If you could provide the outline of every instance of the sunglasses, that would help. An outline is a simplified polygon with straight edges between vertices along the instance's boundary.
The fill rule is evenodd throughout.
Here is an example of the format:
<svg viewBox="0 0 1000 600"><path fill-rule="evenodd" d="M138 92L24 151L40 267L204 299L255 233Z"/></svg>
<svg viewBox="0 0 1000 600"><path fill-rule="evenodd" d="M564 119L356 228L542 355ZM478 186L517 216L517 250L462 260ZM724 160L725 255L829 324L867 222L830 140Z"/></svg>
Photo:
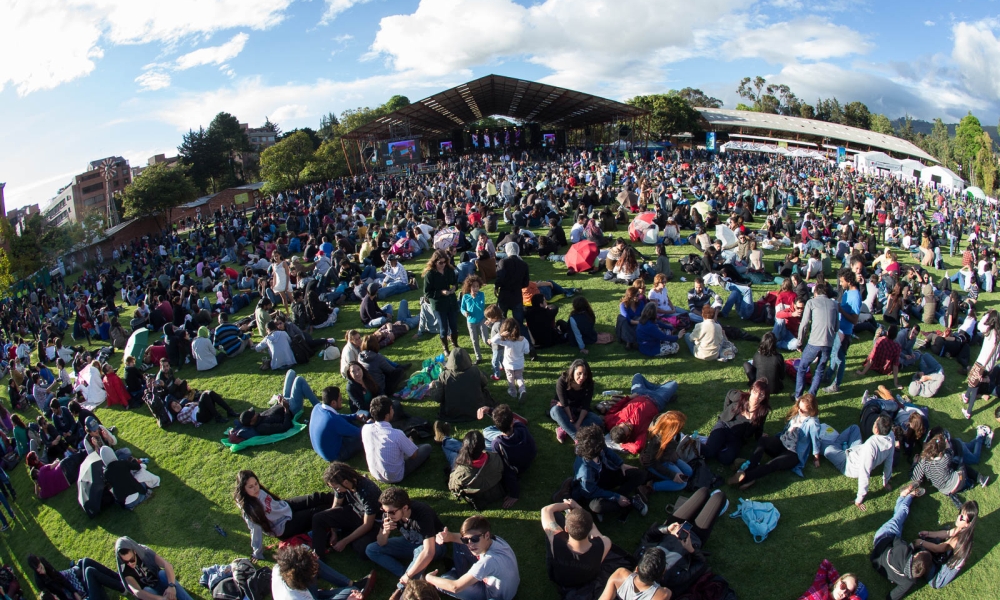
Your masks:
<svg viewBox="0 0 1000 600"><path fill-rule="evenodd" d="M466 545L479 543L482 538L484 534L478 534L466 537L461 537L461 541Z"/></svg>

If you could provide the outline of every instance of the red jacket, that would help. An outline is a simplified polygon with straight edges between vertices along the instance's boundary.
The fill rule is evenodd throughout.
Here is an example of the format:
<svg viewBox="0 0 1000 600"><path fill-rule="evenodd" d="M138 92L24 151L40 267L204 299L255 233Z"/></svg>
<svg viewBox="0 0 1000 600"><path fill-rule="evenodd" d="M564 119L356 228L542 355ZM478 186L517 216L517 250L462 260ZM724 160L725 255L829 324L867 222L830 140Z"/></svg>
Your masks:
<svg viewBox="0 0 1000 600"><path fill-rule="evenodd" d="M629 441L622 444L622 449L632 454L639 454L646 442L649 425L658 414L659 410L654 402L646 396L628 396L623 398L610 409L605 416L605 423L608 430L621 423L629 423L634 427Z"/></svg>

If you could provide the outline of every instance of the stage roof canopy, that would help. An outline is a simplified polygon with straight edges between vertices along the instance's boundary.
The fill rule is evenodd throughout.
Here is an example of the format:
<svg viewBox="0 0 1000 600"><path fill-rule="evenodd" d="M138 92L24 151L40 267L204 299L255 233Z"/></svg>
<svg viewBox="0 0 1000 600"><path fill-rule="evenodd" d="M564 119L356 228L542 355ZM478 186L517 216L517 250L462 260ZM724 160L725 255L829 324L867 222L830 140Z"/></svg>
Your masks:
<svg viewBox="0 0 1000 600"><path fill-rule="evenodd" d="M503 116L525 123L537 123L544 127L562 129L571 129L645 116L647 111L615 101L584 93L540 83L496 75L489 75L441 92L397 110L348 132L344 137L351 139L389 139L393 137L393 126L409 127L409 135L449 136L452 131L490 116Z"/></svg>

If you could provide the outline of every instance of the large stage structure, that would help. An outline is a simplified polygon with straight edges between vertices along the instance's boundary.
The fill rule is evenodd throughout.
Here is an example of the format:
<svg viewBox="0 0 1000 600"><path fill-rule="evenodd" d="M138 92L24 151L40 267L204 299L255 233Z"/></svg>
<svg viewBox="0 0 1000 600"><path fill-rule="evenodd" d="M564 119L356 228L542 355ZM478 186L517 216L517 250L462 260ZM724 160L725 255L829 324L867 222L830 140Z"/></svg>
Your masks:
<svg viewBox="0 0 1000 600"><path fill-rule="evenodd" d="M515 152L528 148L597 145L616 143L623 139L631 143L649 141L648 111L606 98L545 84L498 75L488 75L415 102L349 131L340 139L351 173L397 168L422 162L423 157L502 149ZM510 125L481 130L467 130L469 126L493 116L504 117L514 122Z"/></svg>

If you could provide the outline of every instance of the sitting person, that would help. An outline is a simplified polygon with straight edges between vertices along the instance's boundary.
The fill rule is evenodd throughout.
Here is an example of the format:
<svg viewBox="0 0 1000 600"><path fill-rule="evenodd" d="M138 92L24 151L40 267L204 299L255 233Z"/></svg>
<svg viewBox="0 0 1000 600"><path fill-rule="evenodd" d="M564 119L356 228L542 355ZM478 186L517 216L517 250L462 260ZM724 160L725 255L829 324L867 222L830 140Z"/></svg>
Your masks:
<svg viewBox="0 0 1000 600"><path fill-rule="evenodd" d="M656 305L649 302L643 309L639 318L639 324L636 328L636 335L639 351L646 356L655 357L666 357L677 353L679 349L678 340L685 335L685 330L681 329L676 335L671 333L670 327L659 320Z"/></svg>
<svg viewBox="0 0 1000 600"><path fill-rule="evenodd" d="M328 466L323 475L324 482L334 491L334 501L332 507L314 514L312 524L313 545L321 561L330 550L340 553L349 547L364 557L367 546L376 541L378 520L382 515L379 500L381 491L377 484L358 472L346 463L335 461Z"/></svg>
<svg viewBox="0 0 1000 600"><path fill-rule="evenodd" d="M687 292L688 315L692 323L698 323L702 322L702 310L705 305L718 309L722 309L723 304L721 297L713 290L705 286L703 278L700 276L695 279L693 288Z"/></svg>
<svg viewBox="0 0 1000 600"><path fill-rule="evenodd" d="M116 541L115 548L118 573L125 589L134 596L141 599L172 597L177 600L192 600L190 595L177 581L175 570L171 564L151 549L134 541L128 537L121 537Z"/></svg>
<svg viewBox="0 0 1000 600"><path fill-rule="evenodd" d="M212 340L215 346L224 351L227 356L231 357L239 355L246 349L252 345L250 334L246 332L234 324L229 323L229 315L223 311L218 316L218 320L219 324L212 334Z"/></svg>
<svg viewBox="0 0 1000 600"><path fill-rule="evenodd" d="M392 399L381 394L372 400L370 408L373 421L362 427L362 439L369 471L376 480L385 483L397 483L424 464L430 456L431 448L428 444L417 445L401 431L393 428L391 424L394 414Z"/></svg>
<svg viewBox="0 0 1000 600"><path fill-rule="evenodd" d="M602 417L591 409L594 393L594 380L589 364L584 359L575 359L565 372L561 374L556 383L556 399L549 412L550 417L557 423L556 438L561 444L567 439L575 439L579 429L589 424L603 425Z"/></svg>
<svg viewBox="0 0 1000 600"><path fill-rule="evenodd" d="M71 568L60 572L45 558L30 554L26 557L28 566L33 571L35 587L40 591L41 596L58 600L77 600L83 598L79 585L83 586L82 592L86 592L88 598L98 599L107 597L105 589L114 591L120 594L125 592L121 579L116 572L91 558L84 558L75 562ZM9 591L0 588L0 593L7 592L9 597L13 597Z"/></svg>
<svg viewBox="0 0 1000 600"><path fill-rule="evenodd" d="M473 362L467 350L456 347L451 350L438 379L443 388L440 412L440 418L453 422L474 419L481 407L494 407L496 404L489 391L489 380Z"/></svg>
<svg viewBox="0 0 1000 600"><path fill-rule="evenodd" d="M549 578L556 585L560 598L575 597L593 597L598 576L601 572L603 562L611 548L612 542L607 536L603 536L597 528L590 512L570 498L541 508L541 521L548 543L546 549L546 560Z"/></svg>
<svg viewBox="0 0 1000 600"><path fill-rule="evenodd" d="M180 400L170 398L167 408L172 414L174 420L180 423L193 425L198 427L213 420L217 423L224 423L228 420L219 411L220 407L230 419L239 417L218 393L210 390L199 392L195 400Z"/></svg>
<svg viewBox="0 0 1000 600"><path fill-rule="evenodd" d="M270 356L270 369L275 370L288 367L297 364L291 345L291 338L288 333L283 330L279 329L277 321L267 321L266 328L267 332L263 339L254 347L255 351L260 352L267 350Z"/></svg>
<svg viewBox="0 0 1000 600"><path fill-rule="evenodd" d="M910 505L915 495L905 488L896 502L893 516L876 531L872 550L869 556L873 569L895 586L887 596L893 600L901 600L922 579L933 575L933 556L928 550L915 548L902 539L903 526L909 514Z"/></svg>
<svg viewBox="0 0 1000 600"><path fill-rule="evenodd" d="M858 492L854 504L862 511L868 510L863 501L868 492L871 474L880 464L884 464L883 487L887 490L891 490L890 480L892 475L893 459L895 441L891 428L892 423L887 415L880 415L872 427L872 435L862 444L859 425L852 425L844 431L822 452L840 472L849 477L858 479Z"/></svg>
<svg viewBox="0 0 1000 600"><path fill-rule="evenodd" d="M582 505L586 505L591 512L600 515L620 511L622 520L634 508L644 516L649 511L645 501L636 491L646 478L641 470L625 464L619 455L605 446L603 428L599 425L588 425L581 428L578 432L571 493L573 498Z"/></svg>
<svg viewBox="0 0 1000 600"><path fill-rule="evenodd" d="M559 308L549 305L541 293L532 296L531 303L525 307L524 312L525 323L531 335L535 349L547 348L565 343L567 339L566 327L564 322L560 322L563 326L561 331L557 325L556 318Z"/></svg>
<svg viewBox="0 0 1000 600"><path fill-rule="evenodd" d="M770 393L777 393L783 391L783 384L786 371L784 358L778 350L777 339L773 332L766 332L762 337L756 353L751 360L744 364L744 369L750 384L757 379L763 379L767 381Z"/></svg>
<svg viewBox="0 0 1000 600"><path fill-rule="evenodd" d="M367 546L366 554L370 560L399 578L392 600L397 600L405 586L413 579L420 578L432 561L444 557L445 545L436 541L436 535L446 529L436 512L425 503L411 500L405 489L397 487L388 487L380 494L379 501L384 518L375 541ZM393 531L399 531L400 537L390 537ZM406 561L405 566L400 561Z"/></svg>
<svg viewBox="0 0 1000 600"><path fill-rule="evenodd" d="M733 463L746 439L751 436L759 440L763 433L763 425L770 410L768 385L766 381L759 379L753 383L748 393L737 390L730 390L727 394L722 412L702 448L704 458L715 458L722 464L727 466Z"/></svg>
<svg viewBox="0 0 1000 600"><path fill-rule="evenodd" d="M821 449L819 436L820 428L816 398L808 393L799 398L786 417L786 423L781 433L776 436L763 435L744 469L743 465L729 481L730 485L738 485L742 491L747 489L762 477L779 470L791 470L797 475L804 477L803 468L811 449L815 468L819 468ZM765 453L772 458L767 464L760 464Z"/></svg>
<svg viewBox="0 0 1000 600"><path fill-rule="evenodd" d="M939 491L947 496L958 509L962 504L958 494L976 486L986 487L990 478L977 472L968 465L979 461L976 455L973 460L962 459L957 462L952 444L944 432L936 433L939 429L930 431L931 438L925 443L919 459L912 469L911 480L904 491L911 490L915 496L923 495L924 491L919 485L926 479ZM967 451L965 444L960 442L964 455ZM977 435L977 440L982 436Z"/></svg>
<svg viewBox="0 0 1000 600"><path fill-rule="evenodd" d="M616 570L608 580L599 600L669 600L671 596L670 590L661 586L659 582L666 572L666 558L664 550L659 547L649 547L643 554L634 572L623 567Z"/></svg>
<svg viewBox="0 0 1000 600"><path fill-rule="evenodd" d="M971 553L974 532L978 522L979 506L976 501L966 501L960 508L953 528L936 531L922 531L918 534L920 539L913 542L913 547L928 551L935 555L936 563L941 566L928 584L933 588L938 589L950 583L959 573Z"/></svg>
<svg viewBox="0 0 1000 600"><path fill-rule="evenodd" d="M26 456L25 463L29 471L29 477L34 483L34 490L37 497L41 500L50 498L64 491L70 487L65 473L61 467L61 460L55 460L47 464L43 464L34 451L29 451Z"/></svg>
<svg viewBox="0 0 1000 600"><path fill-rule="evenodd" d="M191 343L191 353L196 362L196 370L201 371L210 370L218 365L218 360L217 356L219 352L209 337L209 332L207 327L202 326L198 330L197 338ZM225 352L221 356L226 357Z"/></svg>
<svg viewBox="0 0 1000 600"><path fill-rule="evenodd" d="M855 373L859 376L863 376L870 370L885 375L892 374L895 388L901 389L898 378L901 349L896 340L898 329L898 325L890 325L887 334L876 337L872 350L864 362L861 368Z"/></svg>
<svg viewBox="0 0 1000 600"><path fill-rule="evenodd" d="M351 410L360 415L370 415L371 401L381 393L378 385L361 363L354 361L349 364L346 376L347 382L347 392Z"/></svg>
<svg viewBox="0 0 1000 600"><path fill-rule="evenodd" d="M168 360L164 358L159 361L160 369L157 374L155 381L158 385L162 385L168 394L178 398L186 397L189 393L189 389L187 381L179 378L176 375L174 369Z"/></svg>
<svg viewBox="0 0 1000 600"><path fill-rule="evenodd" d="M329 386L322 391L322 402L315 406L309 419L309 435L313 449L322 459L328 462L348 460L362 450L361 431L356 415L339 413L343 406L343 400L339 387Z"/></svg>
<svg viewBox="0 0 1000 600"><path fill-rule="evenodd" d="M409 367L408 363L397 365L393 363L380 354L380 346L377 338L371 335L363 337L359 361L379 387L379 394L386 395L392 395L399 390L402 384L406 379L406 371Z"/></svg>
<svg viewBox="0 0 1000 600"><path fill-rule="evenodd" d="M639 395L639 396L624 397L611 407L604 416L605 426L609 431L611 440L620 446L622 450L632 454L639 454L646 442L648 427L662 408L648 397Z"/></svg>
<svg viewBox="0 0 1000 600"><path fill-rule="evenodd" d="M447 595L466 600L485 598L493 600L512 600L518 591L520 576L517 560L512 548L506 541L492 533L489 521L481 516L475 515L464 520L459 533L450 532L446 529L436 535L435 541L438 545L453 543L454 568L439 576L433 571L424 578Z"/></svg>
<svg viewBox="0 0 1000 600"><path fill-rule="evenodd" d="M133 458L119 460L114 451L109 446L102 446L99 451L101 458L105 465L104 470L104 476L105 488L109 490L118 504L130 510L134 510L138 505L152 496L154 492L146 484L138 481L133 473L141 472L143 465L139 461Z"/></svg>
<svg viewBox="0 0 1000 600"><path fill-rule="evenodd" d="M941 364L928 352L924 352L919 354L918 371L913 375L907 390L910 395L925 398L932 398L941 388L945 380L944 370Z"/></svg>
<svg viewBox="0 0 1000 600"><path fill-rule="evenodd" d="M369 597L374 586L374 578L366 578L363 583L356 584L323 562L308 546L298 545L281 548L276 555L276 564L272 567L271 582L271 595L274 600L363 600ZM337 587L322 591L317 588L317 577Z"/></svg>
<svg viewBox="0 0 1000 600"><path fill-rule="evenodd" d="M855 576L849 573L841 575L829 560L824 559L818 569L813 582L809 589L798 600L860 600L858 592L861 585Z"/></svg>
<svg viewBox="0 0 1000 600"><path fill-rule="evenodd" d="M451 437L451 430L447 423L435 421L436 441L440 439L444 454L451 470L448 485L449 489L456 498L468 501L476 508L481 508L507 497L503 485L506 467L501 458L495 453L486 451L486 439L480 430L469 430L461 441Z"/></svg>
<svg viewBox="0 0 1000 600"><path fill-rule="evenodd" d="M679 452L682 435L681 431L686 423L687 416L679 411L667 411L658 417L650 424L647 441L640 454L640 463L652 481L652 491L679 491L687 488L687 482L694 470L681 458ZM687 438L687 444L698 444L693 438Z"/></svg>
<svg viewBox="0 0 1000 600"><path fill-rule="evenodd" d="M254 561L264 558L263 537L265 533L281 540L285 540L310 531L315 514L332 507L334 498L332 493L314 493L307 496L300 496L283 500L260 484L259 480L253 471L244 469L238 472L235 491L233 496L244 520L250 529L252 554L250 559Z"/></svg>
<svg viewBox="0 0 1000 600"><path fill-rule="evenodd" d="M719 360L722 345L726 338L721 326L715 319L717 310L707 304L702 309L703 322L696 324L690 333L684 335L683 338L693 356L701 360Z"/></svg>

